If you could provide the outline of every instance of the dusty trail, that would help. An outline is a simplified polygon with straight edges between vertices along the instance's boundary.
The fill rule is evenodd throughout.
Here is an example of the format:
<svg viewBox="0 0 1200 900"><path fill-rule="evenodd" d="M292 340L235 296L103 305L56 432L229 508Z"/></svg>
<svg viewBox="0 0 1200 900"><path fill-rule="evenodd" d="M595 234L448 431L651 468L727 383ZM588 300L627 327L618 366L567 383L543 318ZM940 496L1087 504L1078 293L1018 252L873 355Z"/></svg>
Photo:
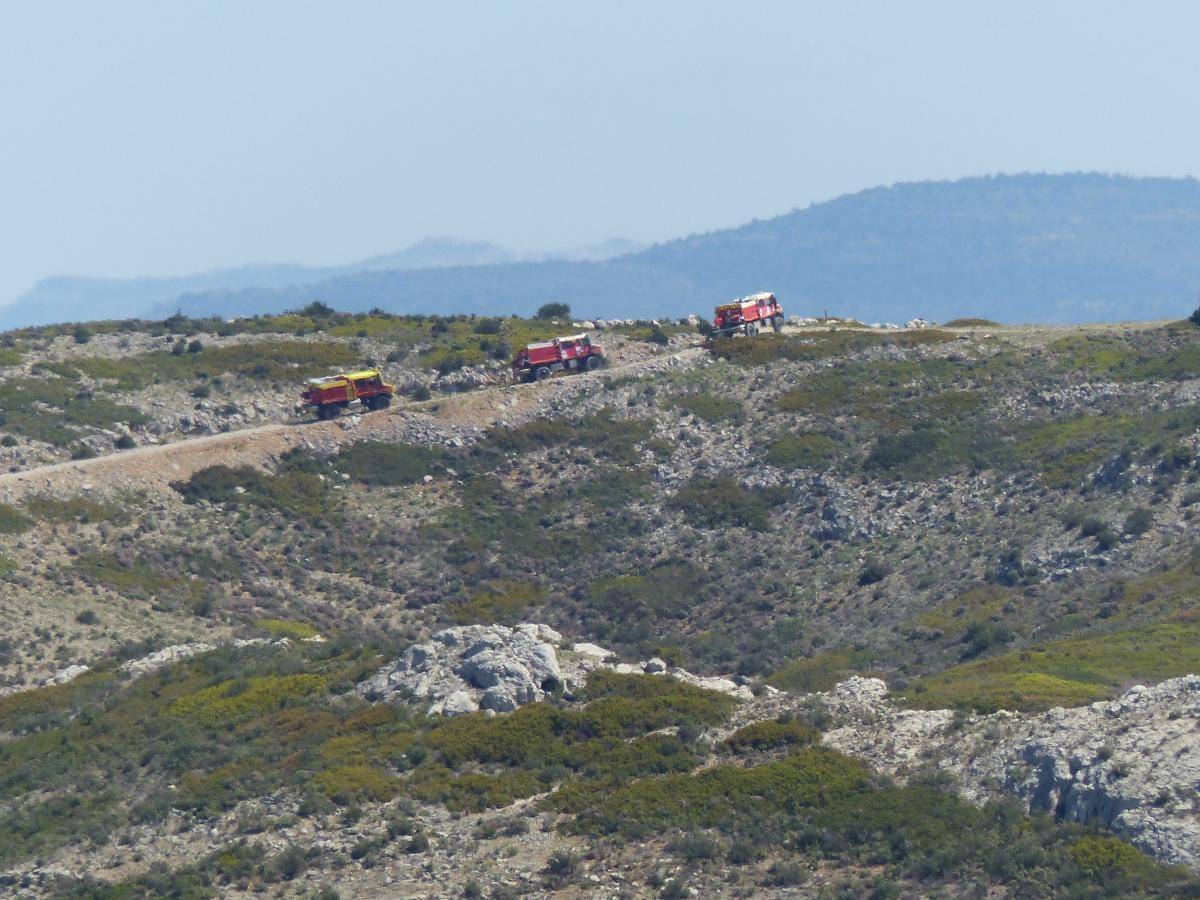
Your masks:
<svg viewBox="0 0 1200 900"><path fill-rule="evenodd" d="M544 400L597 390L602 378L699 358L705 353L697 342L667 352L624 345L613 354L614 364L599 372L557 377L535 384L502 384L420 403L405 402L387 410L326 421L271 424L227 433L182 439L166 444L143 447L86 460L62 462L14 473L0 474L0 502L17 502L29 496L46 493L69 496L84 491L118 492L129 489L167 491L171 481L186 479L201 469L217 464L264 466L295 447L305 445L347 445L368 439L399 440L419 427L451 435L466 425L485 428L500 420L524 419L533 416ZM963 333L987 331L1018 343L1045 343L1080 326L1002 326L995 328L962 329ZM812 329L785 325L784 333L799 334ZM1127 323L1105 329L1146 327L1148 323Z"/></svg>
<svg viewBox="0 0 1200 900"><path fill-rule="evenodd" d="M39 494L67 496L89 491L118 492L126 490L168 491L170 482L185 479L201 469L215 465L263 467L291 449L303 445L347 445L370 439L393 440L417 423L451 434L464 423L483 428L501 420L527 417L549 398L600 389L602 378L700 356L705 352L695 345L676 351L643 355L597 372L559 377L535 384L500 385L420 403L405 403L383 411L343 417L337 420L271 424L227 433L185 439L166 444L143 447L85 460L67 461L23 471L0 475L0 501L11 503Z"/></svg>

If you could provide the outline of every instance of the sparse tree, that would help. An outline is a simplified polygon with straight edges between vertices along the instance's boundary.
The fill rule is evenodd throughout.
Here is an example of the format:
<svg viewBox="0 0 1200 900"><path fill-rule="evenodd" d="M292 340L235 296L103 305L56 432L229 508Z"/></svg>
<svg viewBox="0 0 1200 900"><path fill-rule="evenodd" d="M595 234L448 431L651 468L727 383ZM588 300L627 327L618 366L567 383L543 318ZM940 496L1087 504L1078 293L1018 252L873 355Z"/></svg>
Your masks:
<svg viewBox="0 0 1200 900"><path fill-rule="evenodd" d="M551 302L543 305L537 310L536 317L539 319L562 319L569 318L571 314L569 304L558 302Z"/></svg>

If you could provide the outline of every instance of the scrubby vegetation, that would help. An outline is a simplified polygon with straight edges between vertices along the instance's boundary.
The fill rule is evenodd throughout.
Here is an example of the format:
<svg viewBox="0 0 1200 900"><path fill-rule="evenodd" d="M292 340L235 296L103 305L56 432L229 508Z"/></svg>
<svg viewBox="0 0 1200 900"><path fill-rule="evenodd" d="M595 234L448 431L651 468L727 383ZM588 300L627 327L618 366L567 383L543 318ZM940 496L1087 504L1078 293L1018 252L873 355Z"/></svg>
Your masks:
<svg viewBox="0 0 1200 900"><path fill-rule="evenodd" d="M1134 680L1155 681L1200 670L1200 623L1190 616L1171 622L1091 637L1060 641L966 664L914 682L906 696L909 703L927 708L966 706L987 712L1000 708L1033 710L1079 705L1107 696Z"/></svg>
<svg viewBox="0 0 1200 900"><path fill-rule="evenodd" d="M814 865L850 895L965 892L1083 896L1189 887L1119 841L998 806L976 811L954 799L946 785L920 776L902 789L818 745L822 715L815 707L734 730L728 700L663 679L607 676L509 715L426 720L421 707L363 702L351 688L428 631L453 624L539 622L621 653L800 693L828 689L849 674L879 675L912 707L1037 710L1113 696L1129 684L1194 671L1200 565L1194 535L1200 484L1189 362L1194 340L1182 326L1014 339L1007 331L886 333L856 327L716 342L652 373L614 372L528 404L507 405L481 429L449 393L395 418L406 441L336 446L321 439L260 469L229 464L181 477L167 497L124 491L41 492L0 505L1 667L15 688L82 661L93 668L69 684L0 696L0 855L8 865L85 853L180 819L199 835L261 797L310 825L357 835L345 852L263 851L257 828L289 833L290 824L248 823L226 850L173 871L151 870L113 889L128 894L275 890L289 878L317 890L305 870L380 866L437 849L439 836L414 824L384 824L436 805L497 860L513 820L550 832L566 855L534 873L550 891L650 845L683 868L641 871L635 884L668 896L727 875L743 892L809 887ZM348 316L317 307L267 321L165 323L143 382L102 353L121 326L100 324L59 360L0 385L8 421L61 430L62 447L110 452L121 406L160 386L198 405L219 402L226 384L289 382L325 357L307 347L378 345L413 365L470 364L554 325L551 320ZM290 644L217 652L129 681L119 663L171 644L230 636L288 638ZM240 333L282 346L265 372L247 370L218 335ZM13 460L29 448L25 432L3 425ZM654 326L643 322L624 331L649 340ZM18 338L26 354L50 333ZM102 896L99 883L63 885Z"/></svg>

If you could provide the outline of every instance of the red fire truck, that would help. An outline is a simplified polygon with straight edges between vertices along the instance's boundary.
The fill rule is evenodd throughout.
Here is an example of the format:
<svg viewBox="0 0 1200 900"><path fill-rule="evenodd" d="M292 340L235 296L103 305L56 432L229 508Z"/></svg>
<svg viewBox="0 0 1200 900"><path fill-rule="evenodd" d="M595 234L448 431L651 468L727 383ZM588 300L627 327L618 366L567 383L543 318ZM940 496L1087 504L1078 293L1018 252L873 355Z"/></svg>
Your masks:
<svg viewBox="0 0 1200 900"><path fill-rule="evenodd" d="M522 348L517 354L511 365L515 379L527 381L542 380L559 371L591 371L602 367L606 360L603 347L592 343L587 334L560 337L549 341L531 343Z"/></svg>
<svg viewBox="0 0 1200 900"><path fill-rule="evenodd" d="M388 407L396 390L395 386L383 382L380 372L372 369L319 378L309 379L301 396L301 407L315 408L319 419L334 419L353 402L357 400L367 409L376 410Z"/></svg>
<svg viewBox="0 0 1200 900"><path fill-rule="evenodd" d="M784 320L783 310L773 293L765 292L756 294L716 307L713 322L713 337L728 337L738 332L752 337L768 326L778 333L782 328Z"/></svg>

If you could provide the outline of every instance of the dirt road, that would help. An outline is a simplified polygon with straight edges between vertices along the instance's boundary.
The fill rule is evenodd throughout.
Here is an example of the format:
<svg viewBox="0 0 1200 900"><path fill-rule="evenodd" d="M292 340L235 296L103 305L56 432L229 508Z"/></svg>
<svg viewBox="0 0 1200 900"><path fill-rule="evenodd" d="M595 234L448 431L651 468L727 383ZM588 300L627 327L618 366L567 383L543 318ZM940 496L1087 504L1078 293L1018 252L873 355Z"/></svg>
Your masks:
<svg viewBox="0 0 1200 900"><path fill-rule="evenodd" d="M70 496L85 492L118 492L126 490L168 491L170 482L186 479L199 470L215 465L264 467L295 446L343 446L370 439L397 440L406 432L423 429L451 434L464 423L483 429L498 421L528 418L548 399L576 392L602 389L601 379L702 355L704 351L694 346L669 352L651 353L625 359L598 373L563 376L535 384L501 385L420 403L403 403L384 411L344 417L338 420L271 425L138 448L86 460L64 462L0 476L0 502L13 503L34 495Z"/></svg>

